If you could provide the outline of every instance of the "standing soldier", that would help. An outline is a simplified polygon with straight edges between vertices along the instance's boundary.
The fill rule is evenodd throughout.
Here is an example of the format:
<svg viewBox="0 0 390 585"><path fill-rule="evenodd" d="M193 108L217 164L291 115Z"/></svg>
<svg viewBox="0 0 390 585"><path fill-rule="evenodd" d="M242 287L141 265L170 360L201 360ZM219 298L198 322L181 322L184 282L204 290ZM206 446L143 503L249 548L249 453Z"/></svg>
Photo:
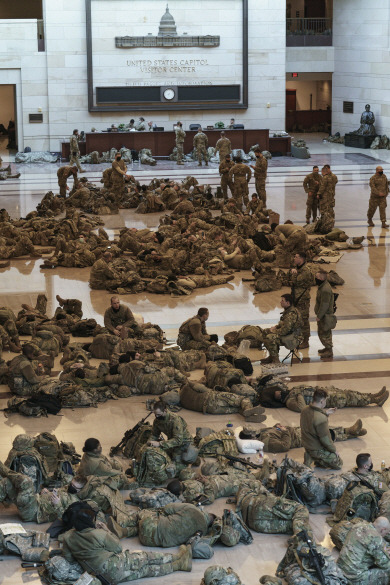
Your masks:
<svg viewBox="0 0 390 585"><path fill-rule="evenodd" d="M221 177L221 187L223 194L224 200L227 201L228 199L228 186L233 196L233 184L229 177L229 173L230 169L234 166L234 162L231 159L230 155L226 155L222 161L219 166L219 173Z"/></svg>
<svg viewBox="0 0 390 585"><path fill-rule="evenodd" d="M373 216L379 206L380 219L382 223L382 228L388 228L389 226L386 222L386 213L387 201L386 199L389 192L389 185L388 180L385 174L383 174L383 169L380 165L376 167L376 172L370 179L369 186L370 184L371 193L369 201L369 205L367 213L368 223L369 227L374 227L374 224L372 220Z"/></svg>
<svg viewBox="0 0 390 585"><path fill-rule="evenodd" d="M229 170L228 180L233 183L233 196L236 204L241 211L242 206L243 200L246 207L249 203L249 193L248 184L251 178L252 174L249 166L245 165L240 157L235 157L236 164Z"/></svg>
<svg viewBox="0 0 390 585"><path fill-rule="evenodd" d="M72 174L74 179L74 188L78 187L77 171L77 167L69 165L65 165L67 166L60 167L57 172L58 182L60 189L60 194L59 192L60 197L66 198L66 191L70 189L67 185L67 180Z"/></svg>
<svg viewBox="0 0 390 585"><path fill-rule="evenodd" d="M335 187L338 181L337 176L332 173L329 165L325 165L322 169L322 175L323 179L319 187L318 193L320 210L321 216L325 213L329 214L334 220L335 216L334 212L335 200Z"/></svg>
<svg viewBox="0 0 390 585"><path fill-rule="evenodd" d="M302 330L303 339L298 349L304 349L309 347L310 327L309 321L310 301L310 290L314 282L313 276L311 271L306 264L306 253L300 252L295 254L294 259L294 267L290 272L291 296L292 294L294 306L300 311L303 323Z"/></svg>
<svg viewBox="0 0 390 585"><path fill-rule="evenodd" d="M122 159L121 152L119 151L115 154L115 159L112 164L111 181L112 186L111 189L115 196L121 196L124 188L124 180L126 176L127 168L125 163Z"/></svg>
<svg viewBox="0 0 390 585"><path fill-rule="evenodd" d="M70 155L69 159L70 165L76 164L77 167L80 172L86 172L85 170L81 168L79 157L80 157L80 153L78 141L78 135L79 137L78 129L74 129L72 136L70 138Z"/></svg>
<svg viewBox="0 0 390 585"><path fill-rule="evenodd" d="M226 158L226 157L231 155L231 141L225 136L225 132L223 130L221 133L221 138L217 141L215 149L215 153L219 152L219 158L220 162L223 162Z"/></svg>
<svg viewBox="0 0 390 585"><path fill-rule="evenodd" d="M177 159L177 163L178 165L182 165L184 164L183 159L184 157L183 146L186 135L182 127L182 122L179 121L175 130L176 136Z"/></svg>
<svg viewBox="0 0 390 585"><path fill-rule="evenodd" d="M327 279L327 271L320 271L315 274L316 283L318 287L316 298L315 308L314 309L316 316L318 331L318 336L325 349L317 350L322 359L333 359L332 329L336 327L337 319L334 313L334 294L330 285Z"/></svg>
<svg viewBox="0 0 390 585"><path fill-rule="evenodd" d="M202 157L205 162L205 165L208 166L208 159L207 152L208 140L207 136L203 133L201 129L199 129L193 140L193 145L196 150L196 153L198 161L198 166L202 166Z"/></svg>
<svg viewBox="0 0 390 585"><path fill-rule="evenodd" d="M251 167L254 171L255 181L255 185L256 191L260 199L263 201L264 207L266 207L266 193L265 186L267 175L268 161L263 155L260 149L258 148L254 151L256 158L256 165Z"/></svg>
<svg viewBox="0 0 390 585"><path fill-rule="evenodd" d="M318 165L313 167L313 172L307 175L303 181L303 185L304 189L308 196L306 203L306 223L309 224L312 215L313 220L313 224L315 222L317 217L318 197L318 192L322 181L322 177L319 173L319 169Z"/></svg>

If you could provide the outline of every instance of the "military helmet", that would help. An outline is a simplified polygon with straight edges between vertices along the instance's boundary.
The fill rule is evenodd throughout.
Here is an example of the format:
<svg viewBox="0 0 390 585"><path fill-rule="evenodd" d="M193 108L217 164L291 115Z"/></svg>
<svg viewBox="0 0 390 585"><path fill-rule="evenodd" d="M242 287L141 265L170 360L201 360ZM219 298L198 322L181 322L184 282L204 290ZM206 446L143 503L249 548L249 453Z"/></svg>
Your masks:
<svg viewBox="0 0 390 585"><path fill-rule="evenodd" d="M205 585L215 585L224 579L226 575L226 570L222 566L218 565L214 565L207 568L204 574L204 579Z"/></svg>
<svg viewBox="0 0 390 585"><path fill-rule="evenodd" d="M18 451L24 451L30 449L34 447L34 438L26 434L21 434L16 436L13 442L13 448L17 450Z"/></svg>

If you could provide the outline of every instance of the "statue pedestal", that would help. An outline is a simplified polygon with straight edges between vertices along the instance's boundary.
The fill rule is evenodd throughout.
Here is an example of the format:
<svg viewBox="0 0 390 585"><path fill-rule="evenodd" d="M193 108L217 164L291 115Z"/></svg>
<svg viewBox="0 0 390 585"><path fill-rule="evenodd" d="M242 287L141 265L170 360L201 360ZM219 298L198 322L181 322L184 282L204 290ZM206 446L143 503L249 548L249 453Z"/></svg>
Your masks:
<svg viewBox="0 0 390 585"><path fill-rule="evenodd" d="M345 146L355 147L356 148L369 149L372 143L376 136L366 136L349 133L345 135Z"/></svg>

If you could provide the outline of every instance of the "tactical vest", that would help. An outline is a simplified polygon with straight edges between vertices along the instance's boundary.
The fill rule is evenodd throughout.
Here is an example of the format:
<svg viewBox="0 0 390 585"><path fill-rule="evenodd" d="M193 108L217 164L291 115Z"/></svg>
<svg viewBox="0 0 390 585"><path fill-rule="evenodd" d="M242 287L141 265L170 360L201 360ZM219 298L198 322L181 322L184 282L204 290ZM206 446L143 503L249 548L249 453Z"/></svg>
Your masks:
<svg viewBox="0 0 390 585"><path fill-rule="evenodd" d="M200 457L215 457L223 453L231 454L238 457L239 453L237 447L235 438L233 434L229 434L229 431L221 430L210 434L202 439L201 440L198 445Z"/></svg>
<svg viewBox="0 0 390 585"><path fill-rule="evenodd" d="M373 491L357 482L351 482L344 491L342 496L337 503L333 518L333 522L339 522L346 519L350 519L358 517L371 522L375 519L378 513L378 506L377 499Z"/></svg>

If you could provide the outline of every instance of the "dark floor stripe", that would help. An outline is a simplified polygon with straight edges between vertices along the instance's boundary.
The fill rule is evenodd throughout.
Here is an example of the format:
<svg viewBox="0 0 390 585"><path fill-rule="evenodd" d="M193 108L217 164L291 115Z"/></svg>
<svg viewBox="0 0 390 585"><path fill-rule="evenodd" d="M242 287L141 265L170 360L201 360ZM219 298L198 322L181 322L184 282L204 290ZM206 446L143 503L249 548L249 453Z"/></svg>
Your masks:
<svg viewBox="0 0 390 585"><path fill-rule="evenodd" d="M335 355L331 361L354 361L367 360L386 359L390 359L390 353L375 353L371 354L366 354L344 355ZM303 357L303 363L317 363L322 361L319 355L314 357Z"/></svg>
<svg viewBox="0 0 390 585"><path fill-rule="evenodd" d="M11 392L0 392L0 399L6 399L11 398L12 395Z"/></svg>
<svg viewBox="0 0 390 585"><path fill-rule="evenodd" d="M291 375L289 376L292 382L324 381L346 379L359 379L388 377L390 375L390 371L373 371L371 372L362 372L342 373L328 374L306 375L297 376Z"/></svg>

